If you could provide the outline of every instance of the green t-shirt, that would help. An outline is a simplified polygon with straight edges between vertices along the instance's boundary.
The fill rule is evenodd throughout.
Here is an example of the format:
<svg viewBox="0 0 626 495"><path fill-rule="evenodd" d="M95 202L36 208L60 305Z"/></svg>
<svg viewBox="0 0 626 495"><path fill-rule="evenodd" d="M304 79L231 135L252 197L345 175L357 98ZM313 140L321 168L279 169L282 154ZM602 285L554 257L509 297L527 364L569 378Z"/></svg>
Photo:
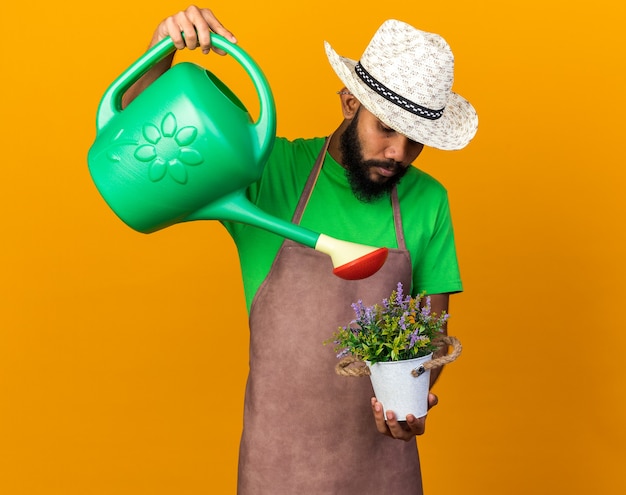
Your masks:
<svg viewBox="0 0 626 495"><path fill-rule="evenodd" d="M437 180L412 166L397 186L404 232L413 267L413 294L425 291L430 294L458 292L462 289L446 190ZM398 248L389 195L370 203L361 202L353 195L343 168L327 152L324 164L300 224L308 229L340 239L372 246ZM291 220L305 183L324 142L324 138L288 140L283 138L277 138L271 155L266 165L261 179L249 187L248 196L251 201L268 213L285 220ZM238 223L224 222L238 248L248 311L259 287L269 272L273 261L284 239L277 235L258 228Z"/></svg>

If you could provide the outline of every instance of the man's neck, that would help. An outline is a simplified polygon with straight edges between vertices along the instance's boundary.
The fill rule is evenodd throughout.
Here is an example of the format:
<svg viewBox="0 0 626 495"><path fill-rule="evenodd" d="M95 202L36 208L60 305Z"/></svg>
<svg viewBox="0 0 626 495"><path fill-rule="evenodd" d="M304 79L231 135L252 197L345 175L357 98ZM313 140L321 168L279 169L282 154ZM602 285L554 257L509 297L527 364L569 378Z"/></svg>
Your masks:
<svg viewBox="0 0 626 495"><path fill-rule="evenodd" d="M344 120L339 127L335 130L331 136L330 141L328 148L328 152L335 161L343 167L346 168L342 160L342 155L340 147L340 143L341 137L348 123Z"/></svg>

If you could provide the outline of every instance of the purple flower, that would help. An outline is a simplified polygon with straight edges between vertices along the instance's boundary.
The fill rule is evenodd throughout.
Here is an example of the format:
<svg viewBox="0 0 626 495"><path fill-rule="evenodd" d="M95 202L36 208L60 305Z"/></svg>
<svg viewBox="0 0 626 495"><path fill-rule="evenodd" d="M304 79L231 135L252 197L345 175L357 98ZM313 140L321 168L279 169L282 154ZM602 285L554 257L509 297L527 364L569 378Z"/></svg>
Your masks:
<svg viewBox="0 0 626 495"><path fill-rule="evenodd" d="M361 318L364 312L364 307L363 302L360 298L356 303L351 304L353 310L354 310L356 317L357 320Z"/></svg>
<svg viewBox="0 0 626 495"><path fill-rule="evenodd" d="M396 303L400 306L402 306L403 302L403 287L401 282L398 282L396 290Z"/></svg>
<svg viewBox="0 0 626 495"><path fill-rule="evenodd" d="M428 295L425 299L425 305L421 307L421 314L424 319L424 320L428 321L430 319L431 309L431 299Z"/></svg>
<svg viewBox="0 0 626 495"><path fill-rule="evenodd" d="M407 330L406 325L406 314L402 314L399 320L398 321L398 326L404 331L406 331Z"/></svg>
<svg viewBox="0 0 626 495"><path fill-rule="evenodd" d="M342 351L337 354L337 358L340 359L341 359L351 354L348 348L344 348Z"/></svg>
<svg viewBox="0 0 626 495"><path fill-rule="evenodd" d="M373 324L375 320L375 314L374 307L367 307L365 310L364 319L363 317L364 324L369 325Z"/></svg>
<svg viewBox="0 0 626 495"><path fill-rule="evenodd" d="M417 342L426 340L426 337L422 336L419 335L419 329L416 329L411 335L410 341L409 344L409 349L413 348Z"/></svg>

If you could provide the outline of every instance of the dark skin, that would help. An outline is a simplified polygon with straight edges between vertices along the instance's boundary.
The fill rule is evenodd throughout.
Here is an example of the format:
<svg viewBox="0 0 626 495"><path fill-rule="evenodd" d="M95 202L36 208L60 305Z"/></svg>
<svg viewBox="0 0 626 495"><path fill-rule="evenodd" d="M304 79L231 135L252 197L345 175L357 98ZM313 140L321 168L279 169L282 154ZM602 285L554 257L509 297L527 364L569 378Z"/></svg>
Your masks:
<svg viewBox="0 0 626 495"><path fill-rule="evenodd" d="M401 168L409 167L422 151L423 145L411 140L387 126L361 105L358 99L352 95L344 88L340 97L343 120L333 134L329 146L329 153L338 163L343 165L339 143L341 136L360 108L357 127L363 158L367 160L377 160L381 165L369 169L369 179L375 182L386 181ZM177 49L199 49L207 55L211 50L223 56L223 52L211 46L210 33L215 32L236 43L236 39L232 33L224 27L211 10L198 8L192 4L186 9L166 18L157 27L150 43L151 47L169 35ZM380 433L400 440L409 441L424 433L426 417L418 418L408 414L406 421L398 421L393 411L387 411L387 418L383 414L382 404L372 397L371 405L376 427ZM171 54L153 67L127 91L122 100L122 106L126 107L130 102L170 67L175 54ZM448 311L449 294L435 294L431 296L432 312ZM430 392L428 400L430 409L438 403L438 397ZM441 369L431 370L431 388L439 376ZM441 349L435 356L447 353L445 349Z"/></svg>

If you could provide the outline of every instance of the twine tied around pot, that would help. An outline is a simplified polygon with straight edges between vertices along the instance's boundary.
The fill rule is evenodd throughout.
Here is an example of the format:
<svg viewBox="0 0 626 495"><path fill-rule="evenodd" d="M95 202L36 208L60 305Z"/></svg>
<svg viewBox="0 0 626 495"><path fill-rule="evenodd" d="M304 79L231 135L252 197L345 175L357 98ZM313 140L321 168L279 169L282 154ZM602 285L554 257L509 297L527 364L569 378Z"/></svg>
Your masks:
<svg viewBox="0 0 626 495"><path fill-rule="evenodd" d="M437 347L452 346L452 351L443 356L431 360L424 363L410 372L416 378L428 370L440 367L455 361L462 352L462 346L460 342L456 337L450 336L444 336L437 339L434 343L437 344L442 343ZM346 356L339 361L335 368L337 374L343 376L348 376L357 377L370 375L370 370L362 359L352 356Z"/></svg>

